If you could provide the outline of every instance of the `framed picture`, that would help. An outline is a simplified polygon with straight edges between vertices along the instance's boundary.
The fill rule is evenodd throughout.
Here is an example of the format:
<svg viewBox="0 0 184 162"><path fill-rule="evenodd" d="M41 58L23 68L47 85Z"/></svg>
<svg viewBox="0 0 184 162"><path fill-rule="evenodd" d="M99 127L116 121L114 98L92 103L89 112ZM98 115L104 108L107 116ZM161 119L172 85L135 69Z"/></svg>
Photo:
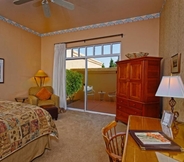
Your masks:
<svg viewBox="0 0 184 162"><path fill-rule="evenodd" d="M176 54L172 56L171 59L171 73L179 73L180 72L180 68L181 54Z"/></svg>
<svg viewBox="0 0 184 162"><path fill-rule="evenodd" d="M162 130L169 138L173 139L173 134L171 126L173 122L174 116L175 115L171 112L169 112L164 110L163 115L161 120L161 124Z"/></svg>
<svg viewBox="0 0 184 162"><path fill-rule="evenodd" d="M171 127L174 117L174 114L172 112L166 111L164 109L161 121L161 124L168 126L166 127Z"/></svg>
<svg viewBox="0 0 184 162"><path fill-rule="evenodd" d="M0 83L4 83L4 59L0 58Z"/></svg>

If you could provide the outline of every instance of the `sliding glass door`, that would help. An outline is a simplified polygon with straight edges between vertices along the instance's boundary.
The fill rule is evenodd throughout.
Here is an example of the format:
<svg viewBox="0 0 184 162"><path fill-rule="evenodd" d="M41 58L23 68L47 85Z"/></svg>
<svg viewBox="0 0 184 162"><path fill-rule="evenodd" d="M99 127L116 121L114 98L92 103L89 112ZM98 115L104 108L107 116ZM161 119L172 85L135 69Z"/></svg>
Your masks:
<svg viewBox="0 0 184 162"><path fill-rule="evenodd" d="M115 114L116 97L116 63L119 59L120 53L120 43L112 43L104 44L89 46L73 48L67 49L66 66L67 71L67 75L71 75L75 78L72 79L68 76L66 76L66 82L68 85L66 89L67 97L67 104L68 108L73 108L78 110L87 111L91 111L95 112L104 113ZM76 92L70 92L73 87L77 89ZM74 81L72 82L68 82L68 78ZM74 74L70 74L71 72L75 72L76 76ZM79 82L79 89L76 88ZM81 78L78 80L77 78Z"/></svg>

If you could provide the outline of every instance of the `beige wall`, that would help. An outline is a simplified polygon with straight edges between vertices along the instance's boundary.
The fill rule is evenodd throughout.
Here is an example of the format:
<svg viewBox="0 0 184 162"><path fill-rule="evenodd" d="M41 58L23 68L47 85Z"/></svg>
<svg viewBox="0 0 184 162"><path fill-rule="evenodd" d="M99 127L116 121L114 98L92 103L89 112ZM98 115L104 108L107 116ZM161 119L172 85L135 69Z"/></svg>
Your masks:
<svg viewBox="0 0 184 162"><path fill-rule="evenodd" d="M5 76L4 84L0 84L0 99L14 100L15 97L20 96L27 96L28 88L34 84L33 80L30 78L40 69L41 65L41 53L40 55L41 47L41 38L28 32L13 26L2 21L0 21L0 58L4 58L5 60L5 71L4 78Z"/></svg>
<svg viewBox="0 0 184 162"><path fill-rule="evenodd" d="M98 37L111 35L118 34L124 34L124 38L118 37L107 39L93 41L89 41L72 44L68 44L69 47L81 46L84 45L116 41L121 41L122 43L122 59L126 59L124 54L131 52L138 52L142 51L145 52L149 52L151 56L158 56L159 54L159 19L150 19L150 20L134 22L125 24L106 27L81 31L70 33L66 33L64 34L45 37L42 37L41 46L41 68L46 71L47 74L52 77L53 58L54 52L54 44L56 43L60 43L64 42L71 41L86 39ZM51 84L52 80L49 81L51 82L47 84Z"/></svg>
<svg viewBox="0 0 184 162"><path fill-rule="evenodd" d="M171 74L170 61L171 56L175 55L177 53L181 53L181 65L180 69L181 69L180 73L174 74L175 75L180 75L184 83L184 56L183 58L184 50L184 27L183 29L184 23L184 1L182 0L167 0L165 5L161 14L160 33L160 48L159 53L162 58L163 56L162 67L162 72L164 76L168 76ZM179 120L184 121L184 99L175 99L177 103L174 109L180 112ZM163 101L163 109L170 110L170 108L168 104L170 98L164 98Z"/></svg>

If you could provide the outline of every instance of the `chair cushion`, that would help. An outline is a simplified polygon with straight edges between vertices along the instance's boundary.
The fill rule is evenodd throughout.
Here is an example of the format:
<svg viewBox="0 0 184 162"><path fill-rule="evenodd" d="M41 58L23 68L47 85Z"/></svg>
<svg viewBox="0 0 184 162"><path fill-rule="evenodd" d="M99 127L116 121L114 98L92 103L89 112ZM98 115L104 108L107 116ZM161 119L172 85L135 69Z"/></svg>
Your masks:
<svg viewBox="0 0 184 162"><path fill-rule="evenodd" d="M38 99L41 100L46 100L50 99L50 98L52 94L52 93L47 90L47 89L43 87L42 89L41 87L41 90L37 92L36 97L40 98Z"/></svg>
<svg viewBox="0 0 184 162"><path fill-rule="evenodd" d="M39 100L38 102L38 106L52 105L56 105L55 104L53 100Z"/></svg>

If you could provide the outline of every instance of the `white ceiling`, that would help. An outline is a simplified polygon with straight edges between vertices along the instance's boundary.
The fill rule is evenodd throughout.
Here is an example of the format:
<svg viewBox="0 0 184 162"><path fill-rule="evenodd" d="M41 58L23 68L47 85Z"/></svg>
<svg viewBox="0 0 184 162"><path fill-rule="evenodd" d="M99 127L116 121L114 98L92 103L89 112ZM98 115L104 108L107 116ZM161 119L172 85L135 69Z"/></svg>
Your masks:
<svg viewBox="0 0 184 162"><path fill-rule="evenodd" d="M13 4L13 0L0 0L0 15L6 18L40 33L46 33L61 30L90 25L118 20L140 16L147 15L155 13L159 13L165 0L67 0L75 5L74 10L69 10L53 3L49 1L49 4L51 12L51 17L47 18L44 16L43 11L41 4L41 0L34 0L21 5L17 5Z"/></svg>

